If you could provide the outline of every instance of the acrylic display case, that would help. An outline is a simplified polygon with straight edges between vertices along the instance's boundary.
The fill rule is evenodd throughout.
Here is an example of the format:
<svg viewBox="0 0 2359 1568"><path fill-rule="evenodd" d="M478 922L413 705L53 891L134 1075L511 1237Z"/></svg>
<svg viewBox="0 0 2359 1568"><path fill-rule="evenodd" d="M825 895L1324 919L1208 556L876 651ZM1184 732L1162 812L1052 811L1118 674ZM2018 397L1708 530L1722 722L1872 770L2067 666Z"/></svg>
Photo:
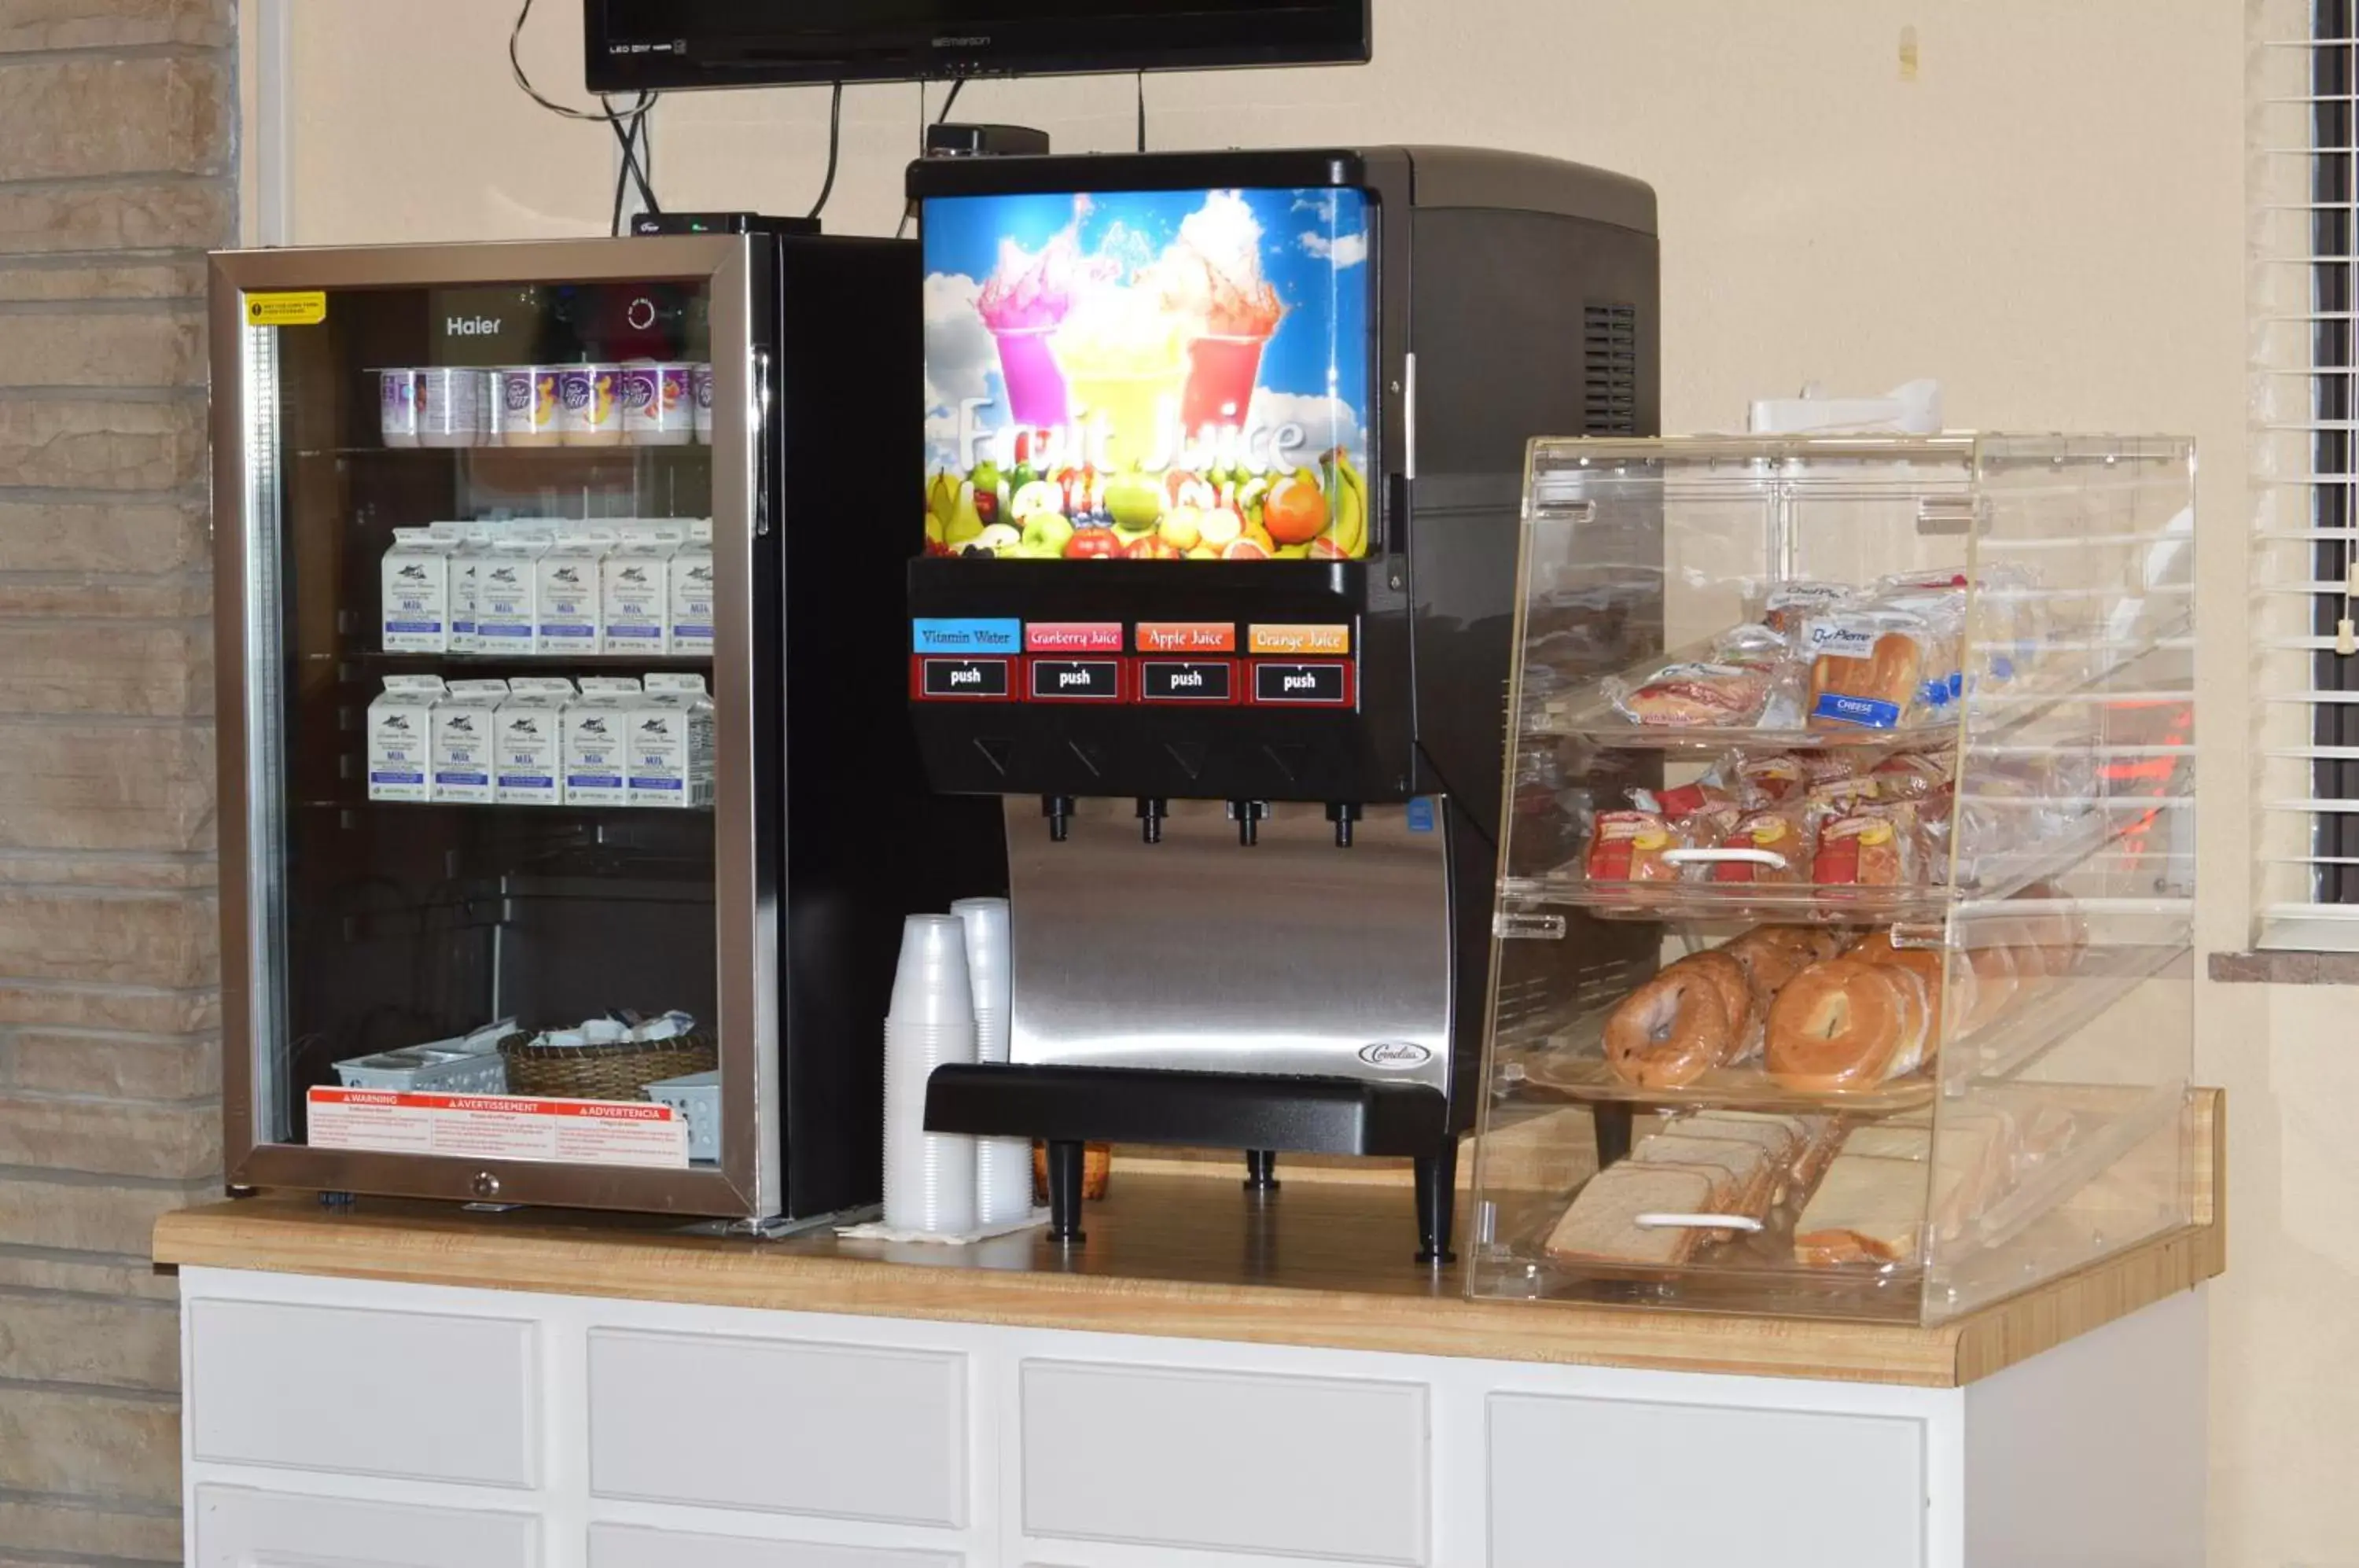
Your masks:
<svg viewBox="0 0 2359 1568"><path fill-rule="evenodd" d="M1538 441L1530 451L1494 984L1469 1286L1475 1294L1934 1322L2035 1284L2188 1221L2193 841L2192 447L2172 438L1951 436Z"/></svg>

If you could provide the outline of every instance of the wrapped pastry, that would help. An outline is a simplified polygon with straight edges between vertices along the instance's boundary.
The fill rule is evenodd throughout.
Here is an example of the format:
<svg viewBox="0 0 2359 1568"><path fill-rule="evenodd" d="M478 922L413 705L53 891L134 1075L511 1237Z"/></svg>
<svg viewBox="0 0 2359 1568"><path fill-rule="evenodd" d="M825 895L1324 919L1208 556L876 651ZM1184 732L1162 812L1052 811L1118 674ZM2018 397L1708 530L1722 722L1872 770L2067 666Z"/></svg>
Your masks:
<svg viewBox="0 0 2359 1568"><path fill-rule="evenodd" d="M1774 584L1767 594L1761 623L1788 639L1799 638L1804 626L1814 616L1842 605L1854 597L1857 591L1849 585L1825 582L1798 581Z"/></svg>
<svg viewBox="0 0 2359 1568"><path fill-rule="evenodd" d="M1942 755L1931 753L1905 753L1886 757L1870 768L1869 777L1875 781L1878 798L1895 800L1919 800L1949 785L1952 766Z"/></svg>
<svg viewBox="0 0 2359 1568"><path fill-rule="evenodd" d="M1717 849L1733 855L1709 863L1708 879L1719 884L1806 884L1811 880L1811 835L1806 818L1798 811L1773 809L1745 814L1718 843Z"/></svg>
<svg viewBox="0 0 2359 1568"><path fill-rule="evenodd" d="M1831 887L1898 887L1915 880L1915 855L1906 822L1894 813L1864 810L1828 817L1820 823L1813 877L1818 885Z"/></svg>
<svg viewBox="0 0 2359 1568"><path fill-rule="evenodd" d="M1740 757L1734 768L1738 799L1747 806L1773 806L1799 794L1806 786L1805 766L1798 757L1784 752Z"/></svg>
<svg viewBox="0 0 2359 1568"><path fill-rule="evenodd" d="M1634 688L1619 689L1608 682L1613 704L1625 717L1641 724L1690 727L1746 727L1757 723L1770 695L1775 667L1769 663L1698 662L1668 665Z"/></svg>

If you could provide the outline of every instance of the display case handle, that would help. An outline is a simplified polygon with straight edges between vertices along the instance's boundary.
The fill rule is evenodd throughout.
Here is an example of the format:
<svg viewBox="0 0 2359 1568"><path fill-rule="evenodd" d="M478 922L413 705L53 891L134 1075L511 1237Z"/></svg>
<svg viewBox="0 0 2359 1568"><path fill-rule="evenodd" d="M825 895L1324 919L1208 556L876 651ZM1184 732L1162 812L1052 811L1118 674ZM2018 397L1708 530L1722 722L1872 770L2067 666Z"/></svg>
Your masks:
<svg viewBox="0 0 2359 1568"><path fill-rule="evenodd" d="M1680 1228L1723 1229L1752 1233L1764 1229L1762 1221L1743 1215L1711 1214L1642 1213L1635 1216L1632 1223L1641 1228Z"/></svg>
<svg viewBox="0 0 2359 1568"><path fill-rule="evenodd" d="M754 376L750 411L756 462L755 487L752 498L753 531L756 537L766 537L771 532L770 498L772 490L773 464L770 418L772 397L770 381L771 357L768 349L756 347L752 357Z"/></svg>
<svg viewBox="0 0 2359 1568"><path fill-rule="evenodd" d="M1568 922L1562 915L1512 912L1500 912L1495 917L1494 936L1502 940L1560 940L1568 933Z"/></svg>
<svg viewBox="0 0 2359 1568"><path fill-rule="evenodd" d="M1691 848L1666 851L1661 857L1666 863L1674 865L1734 863L1752 864L1781 871L1788 868L1789 863L1786 856L1776 852L1754 848Z"/></svg>

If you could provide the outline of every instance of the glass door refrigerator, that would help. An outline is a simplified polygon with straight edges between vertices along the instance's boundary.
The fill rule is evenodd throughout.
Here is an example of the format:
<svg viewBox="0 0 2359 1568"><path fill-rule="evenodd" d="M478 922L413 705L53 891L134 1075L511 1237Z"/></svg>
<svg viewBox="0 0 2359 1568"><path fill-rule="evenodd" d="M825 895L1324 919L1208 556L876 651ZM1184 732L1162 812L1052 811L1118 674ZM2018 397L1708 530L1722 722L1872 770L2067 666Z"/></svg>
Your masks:
<svg viewBox="0 0 2359 1568"><path fill-rule="evenodd" d="M922 533L901 486L921 451L917 247L886 242L756 234L508 245L234 253L215 257L212 285L227 1179L233 1192L265 1186L765 1220L833 1213L877 1195L882 1025L902 916L1005 881L996 814L924 796L901 711L901 574Z"/></svg>

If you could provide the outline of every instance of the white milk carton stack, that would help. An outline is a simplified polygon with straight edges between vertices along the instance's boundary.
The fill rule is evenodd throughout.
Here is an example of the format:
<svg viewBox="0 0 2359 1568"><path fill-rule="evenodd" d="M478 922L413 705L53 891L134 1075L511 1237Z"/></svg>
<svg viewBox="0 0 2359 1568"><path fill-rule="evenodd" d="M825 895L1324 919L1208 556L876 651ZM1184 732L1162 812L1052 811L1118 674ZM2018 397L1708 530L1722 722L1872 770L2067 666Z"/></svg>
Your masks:
<svg viewBox="0 0 2359 1568"><path fill-rule="evenodd" d="M646 679L645 692L632 716L627 787L628 802L634 806L703 810L711 808L714 789L714 709L701 675L682 673L650 673Z"/></svg>
<svg viewBox="0 0 2359 1568"><path fill-rule="evenodd" d="M518 677L509 683L510 694L495 713L495 789L496 800L501 804L557 805L563 802L561 754L563 713L576 692L571 680L560 677Z"/></svg>
<svg viewBox="0 0 2359 1568"><path fill-rule="evenodd" d="M640 653L658 655L669 652L670 561L682 542L679 531L673 529L625 533L603 561L603 650L608 653Z"/></svg>
<svg viewBox="0 0 2359 1568"><path fill-rule="evenodd" d="M539 560L553 545L548 534L536 532L507 535L490 539L479 564L475 581L475 635L478 652L516 656L532 655L538 651Z"/></svg>
<svg viewBox="0 0 2359 1568"><path fill-rule="evenodd" d="M433 799L431 780L432 712L446 690L440 677L429 675L397 675L386 677L384 692L371 702L367 715L367 796L372 800L424 802Z"/></svg>
<svg viewBox="0 0 2359 1568"><path fill-rule="evenodd" d="M712 523L702 520L691 525L687 539L669 561L669 652L681 655L712 654L714 648L714 592Z"/></svg>
<svg viewBox="0 0 2359 1568"><path fill-rule="evenodd" d="M493 533L487 526L463 523L453 529L454 540L449 564L449 652L473 653L482 650L476 625L479 579L483 563L488 552Z"/></svg>
<svg viewBox="0 0 2359 1568"><path fill-rule="evenodd" d="M621 806L628 804L628 737L634 715L642 697L640 681L625 677L587 677L582 682L582 693L566 711L563 726L563 779L565 802L569 805Z"/></svg>
<svg viewBox="0 0 2359 1568"><path fill-rule="evenodd" d="M505 680L462 680L450 682L445 698L432 710L432 744L433 799L439 802L492 803L495 799L494 774L497 711L511 694Z"/></svg>
<svg viewBox="0 0 2359 1568"><path fill-rule="evenodd" d="M562 656L599 653L602 642L602 561L615 543L611 532L572 534L558 538L538 561L538 654Z"/></svg>
<svg viewBox="0 0 2359 1568"><path fill-rule="evenodd" d="M451 552L457 541L455 536L440 528L395 528L395 542L382 559L382 645L385 652L448 652Z"/></svg>

